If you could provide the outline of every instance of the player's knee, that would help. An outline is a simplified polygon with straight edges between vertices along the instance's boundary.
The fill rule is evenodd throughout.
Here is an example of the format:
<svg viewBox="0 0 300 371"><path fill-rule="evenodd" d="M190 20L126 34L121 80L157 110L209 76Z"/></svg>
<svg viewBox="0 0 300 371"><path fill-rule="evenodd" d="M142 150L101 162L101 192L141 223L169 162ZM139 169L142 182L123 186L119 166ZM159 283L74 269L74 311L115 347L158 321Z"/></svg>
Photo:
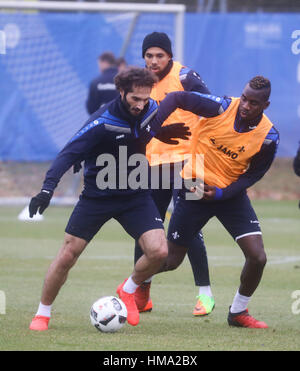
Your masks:
<svg viewBox="0 0 300 371"><path fill-rule="evenodd" d="M267 261L266 253L265 253L263 241L260 235L253 235L243 239L240 241L240 245L245 255L246 260L253 265L258 266L256 267L262 268L264 267Z"/></svg>
<svg viewBox="0 0 300 371"><path fill-rule="evenodd" d="M264 268L267 262L267 257L265 252L263 249L259 249L256 253L249 257L248 258L251 262L253 264L257 266L257 267Z"/></svg>
<svg viewBox="0 0 300 371"><path fill-rule="evenodd" d="M167 244L166 243L162 243L158 248L155 253L155 256L157 260L165 260L167 258L168 254Z"/></svg>
<svg viewBox="0 0 300 371"><path fill-rule="evenodd" d="M71 237L69 237L65 239L64 244L62 248L60 256L60 260L61 266L65 269L69 269L74 265L78 258L80 254L77 249L76 246L76 239Z"/></svg>
<svg viewBox="0 0 300 371"><path fill-rule="evenodd" d="M166 271L171 271L176 269L180 264L181 263L174 260L169 260L169 258L166 262Z"/></svg>
<svg viewBox="0 0 300 371"><path fill-rule="evenodd" d="M159 261L164 260L167 258L168 254L168 250L166 241L162 241L152 246L152 247L148 254L148 257L152 260Z"/></svg>
<svg viewBox="0 0 300 371"><path fill-rule="evenodd" d="M263 241L261 240L259 245L257 249L256 259L256 263L263 268L266 265L267 259L266 253L265 253Z"/></svg>
<svg viewBox="0 0 300 371"><path fill-rule="evenodd" d="M146 233L140 238L139 242L142 248L144 253L147 257L150 260L154 262L159 261L165 260L168 254L168 250L167 241L163 230L153 230L155 231L150 231Z"/></svg>
<svg viewBox="0 0 300 371"><path fill-rule="evenodd" d="M181 256L173 256L169 254L167 259L166 262L166 270L169 271L175 270L182 262L183 260Z"/></svg>
<svg viewBox="0 0 300 371"><path fill-rule="evenodd" d="M257 264L263 268L266 265L267 261L267 257L264 251L262 251L261 253L260 251L260 255L259 253L256 260L257 262Z"/></svg>
<svg viewBox="0 0 300 371"><path fill-rule="evenodd" d="M185 247L174 244L169 241L168 244L168 256L166 262L166 269L167 271L174 270L181 264L184 259L187 250Z"/></svg>

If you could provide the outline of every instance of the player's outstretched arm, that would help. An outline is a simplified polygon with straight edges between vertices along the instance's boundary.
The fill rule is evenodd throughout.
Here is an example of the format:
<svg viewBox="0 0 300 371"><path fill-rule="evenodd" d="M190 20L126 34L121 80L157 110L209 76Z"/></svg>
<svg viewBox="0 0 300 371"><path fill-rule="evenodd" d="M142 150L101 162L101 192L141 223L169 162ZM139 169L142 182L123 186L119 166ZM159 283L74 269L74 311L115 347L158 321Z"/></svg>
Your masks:
<svg viewBox="0 0 300 371"><path fill-rule="evenodd" d="M195 113L195 114L206 117L213 117L223 113L230 103L231 102L222 98L210 95L203 94L196 92L190 92L180 91L169 93L166 97L160 104L158 108L153 109L151 114L147 118L144 123L142 122L141 126L143 129L140 138L143 142L148 142L160 132L162 124L164 123L170 114L178 108ZM226 103L226 108L221 104Z"/></svg>
<svg viewBox="0 0 300 371"><path fill-rule="evenodd" d="M204 94L197 92L193 92L182 91L178 92L173 92L169 93L166 97L161 103L158 110L158 119L162 120L167 118L175 109L179 108L184 110L189 111L197 115L209 118L217 116L224 112L230 103L225 97L220 97L209 94Z"/></svg>
<svg viewBox="0 0 300 371"><path fill-rule="evenodd" d="M41 215L49 205L49 204L55 190L62 176L76 163L83 161L85 158L85 154L89 152L92 148L101 143L102 131L104 131L103 126L94 126L89 123L80 130L76 134L59 153L53 162L46 174L43 184L41 192L31 199L29 209L30 217L33 217L38 211Z"/></svg>

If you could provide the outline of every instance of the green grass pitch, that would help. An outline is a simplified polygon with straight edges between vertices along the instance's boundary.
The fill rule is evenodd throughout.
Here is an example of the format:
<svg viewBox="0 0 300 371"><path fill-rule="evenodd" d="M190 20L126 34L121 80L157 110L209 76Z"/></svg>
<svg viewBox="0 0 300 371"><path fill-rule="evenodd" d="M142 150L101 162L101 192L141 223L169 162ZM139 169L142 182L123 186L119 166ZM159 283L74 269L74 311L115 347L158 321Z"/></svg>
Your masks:
<svg viewBox="0 0 300 371"><path fill-rule="evenodd" d="M249 304L249 312L259 319L268 322L269 329L254 329L232 328L227 325L228 308L238 287L243 258L241 251L217 220L212 219L203 230L209 259L211 282L217 306L210 316L199 318L192 317L197 292L188 259L175 271L161 274L154 277L151 294L154 305L153 312L141 314L140 324L135 327L126 324L119 332L112 334L99 333L90 323L89 311L93 302L101 296L114 295L116 287L131 272L133 265L133 242L115 221L107 223L87 248L71 271L55 302L49 332L37 333L29 330L29 324L38 307L45 272L61 245L65 226L72 208L48 207L43 222L21 222L16 219L22 208L12 207L0 207L0 289L6 300L5 311L0 312L0 350L51 350L64 351L68 350L131 351L192 351L215 350L300 350L300 301L292 297L293 292L300 290L299 210L296 201L257 201L253 203L261 223L268 261L261 283Z"/></svg>

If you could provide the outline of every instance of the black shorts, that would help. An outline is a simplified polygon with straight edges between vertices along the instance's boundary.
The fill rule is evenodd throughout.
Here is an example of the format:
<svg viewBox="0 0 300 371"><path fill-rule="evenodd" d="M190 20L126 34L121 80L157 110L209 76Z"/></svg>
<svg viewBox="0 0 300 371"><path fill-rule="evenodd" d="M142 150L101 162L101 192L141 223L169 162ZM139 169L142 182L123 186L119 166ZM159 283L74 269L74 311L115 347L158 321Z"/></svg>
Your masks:
<svg viewBox="0 0 300 371"><path fill-rule="evenodd" d="M215 216L223 225L236 242L240 238L248 235L261 234L261 231L258 219L247 195L245 191L234 197L225 201L185 200L184 196L178 197L170 222L168 230L168 240L183 246L188 246L197 234L211 218Z"/></svg>
<svg viewBox="0 0 300 371"><path fill-rule="evenodd" d="M116 196L111 198L95 199L88 198L81 196L71 215L65 230L68 234L81 238L89 242L96 234L104 224L104 223L113 218L117 220L123 227L128 234L137 240L146 231L154 229L164 229L163 222L151 196L150 192L140 192L132 195Z"/></svg>

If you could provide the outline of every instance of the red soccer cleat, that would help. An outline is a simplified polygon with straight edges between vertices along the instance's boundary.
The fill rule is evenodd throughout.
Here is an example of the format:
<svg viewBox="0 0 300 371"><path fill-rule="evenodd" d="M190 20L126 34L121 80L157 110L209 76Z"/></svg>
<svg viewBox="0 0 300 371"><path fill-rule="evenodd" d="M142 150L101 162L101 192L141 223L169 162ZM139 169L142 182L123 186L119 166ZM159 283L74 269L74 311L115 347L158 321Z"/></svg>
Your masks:
<svg viewBox="0 0 300 371"><path fill-rule="evenodd" d="M227 317L227 319L230 326L242 327L249 328L268 328L267 324L265 322L257 320L248 313L248 309L245 309L247 310L237 313L232 314L229 309L228 319Z"/></svg>
<svg viewBox="0 0 300 371"><path fill-rule="evenodd" d="M42 316L38 315L33 318L31 323L29 327L30 330L39 331L43 331L48 330L48 325L50 318L51 317Z"/></svg>
<svg viewBox="0 0 300 371"><path fill-rule="evenodd" d="M139 312L147 312L151 311L153 307L152 302L150 298L150 290L151 282L147 283L142 283L137 289L135 293L135 301Z"/></svg>
<svg viewBox="0 0 300 371"><path fill-rule="evenodd" d="M134 293L132 294L128 293L123 290L123 287L126 281L126 279L123 283L118 286L116 291L120 298L124 303L127 309L127 321L130 325L135 326L139 323L139 312L136 305L134 297Z"/></svg>
<svg viewBox="0 0 300 371"><path fill-rule="evenodd" d="M153 304L151 299L150 297L147 303L144 308L139 309L138 307L138 309L140 313L143 312L151 312L153 308Z"/></svg>

